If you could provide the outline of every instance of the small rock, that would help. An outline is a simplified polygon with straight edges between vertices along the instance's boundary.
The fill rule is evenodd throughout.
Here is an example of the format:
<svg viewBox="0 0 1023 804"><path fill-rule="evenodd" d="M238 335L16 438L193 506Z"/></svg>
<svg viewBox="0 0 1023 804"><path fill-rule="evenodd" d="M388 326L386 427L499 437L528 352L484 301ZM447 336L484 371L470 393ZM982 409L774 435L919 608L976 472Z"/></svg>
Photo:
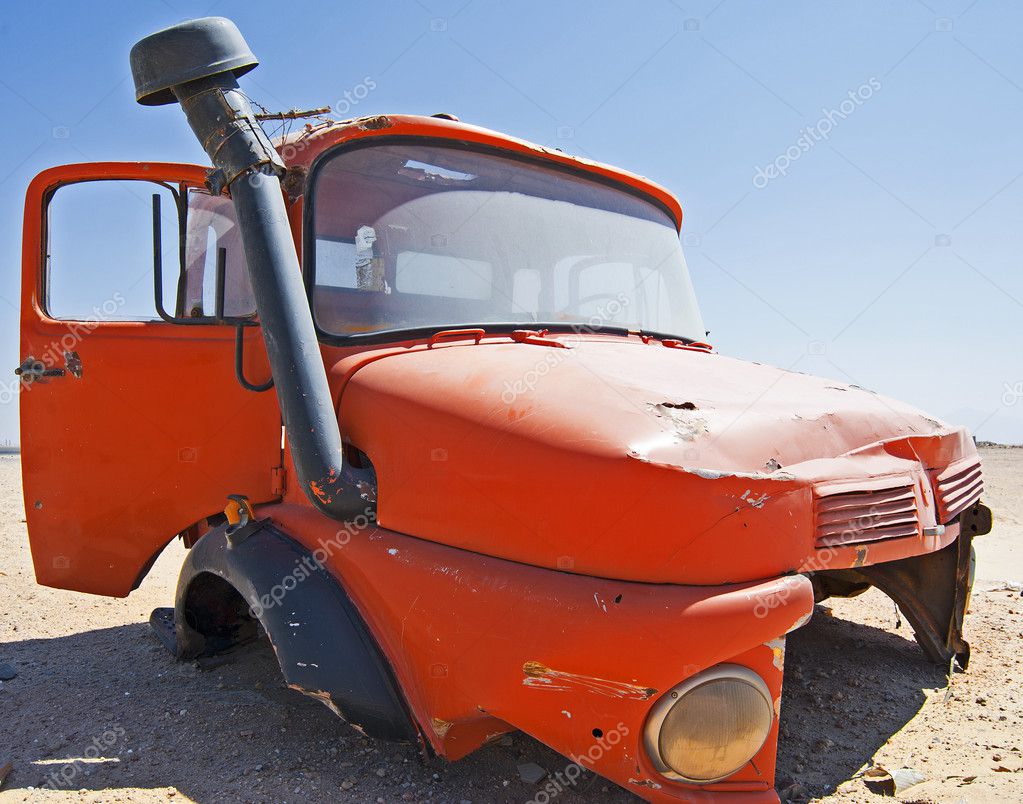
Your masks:
<svg viewBox="0 0 1023 804"><path fill-rule="evenodd" d="M900 794L906 790L925 781L927 776L911 768L904 767L897 770L892 774L896 790L896 794Z"/></svg>
<svg viewBox="0 0 1023 804"><path fill-rule="evenodd" d="M547 776L547 771L543 768L535 763L518 764L518 772L521 780L529 784L536 784Z"/></svg>
<svg viewBox="0 0 1023 804"><path fill-rule="evenodd" d="M800 783L794 783L779 791L779 797L782 802L797 802L806 800L807 796L807 791Z"/></svg>
<svg viewBox="0 0 1023 804"><path fill-rule="evenodd" d="M18 674L13 665L6 663L0 663L0 681L8 681L16 678Z"/></svg>

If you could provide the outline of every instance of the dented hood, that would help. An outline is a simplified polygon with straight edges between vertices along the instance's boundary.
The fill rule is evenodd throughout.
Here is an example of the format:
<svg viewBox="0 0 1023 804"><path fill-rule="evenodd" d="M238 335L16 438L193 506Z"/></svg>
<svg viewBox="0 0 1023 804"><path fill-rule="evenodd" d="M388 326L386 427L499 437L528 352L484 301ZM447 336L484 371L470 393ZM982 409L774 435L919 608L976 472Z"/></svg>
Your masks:
<svg viewBox="0 0 1023 804"><path fill-rule="evenodd" d="M674 348L636 338L563 338L546 345L493 340L400 352L365 364L350 375L341 402L340 418L350 439L370 456L378 475L378 518L385 527L435 541L537 565L634 580L715 583L763 577L798 568L813 549L812 488L826 482L876 483L878 478L906 477L911 483L973 451L968 435L901 403L849 385L699 351Z"/></svg>

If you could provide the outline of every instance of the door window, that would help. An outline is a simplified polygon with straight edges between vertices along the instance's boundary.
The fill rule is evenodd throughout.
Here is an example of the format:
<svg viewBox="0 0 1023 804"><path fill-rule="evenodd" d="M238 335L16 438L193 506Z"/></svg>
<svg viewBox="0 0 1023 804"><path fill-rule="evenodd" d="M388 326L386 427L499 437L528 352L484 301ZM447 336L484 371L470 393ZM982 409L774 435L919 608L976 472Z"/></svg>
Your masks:
<svg viewBox="0 0 1023 804"><path fill-rule="evenodd" d="M255 307L233 205L226 196L214 196L199 188L137 180L95 180L62 185L55 190L47 206L47 237L44 305L49 317L61 320L112 321L143 321L172 320L178 323L208 323L218 315L218 295L223 297L223 316L228 319L253 317ZM222 250L225 258L224 275L220 279L216 264Z"/></svg>

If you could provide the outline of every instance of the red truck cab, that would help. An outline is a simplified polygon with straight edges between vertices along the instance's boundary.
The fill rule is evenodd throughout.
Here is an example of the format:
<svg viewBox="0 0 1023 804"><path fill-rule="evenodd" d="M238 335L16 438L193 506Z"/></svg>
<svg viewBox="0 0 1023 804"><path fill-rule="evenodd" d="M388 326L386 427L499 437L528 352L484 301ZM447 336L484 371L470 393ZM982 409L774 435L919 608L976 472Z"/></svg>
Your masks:
<svg viewBox="0 0 1023 804"><path fill-rule="evenodd" d="M270 146L236 83L255 63L232 23L214 18L181 24L138 43L132 57L140 103L180 102L215 167L158 163L73 164L44 171L29 186L25 217L22 304L22 446L27 519L36 574L41 584L103 595L127 596L175 536L189 547L173 611L154 613L154 627L182 660L223 651L264 631L274 646L286 681L372 736L415 743L425 752L456 759L517 728L648 800L777 801L773 788L786 634L808 621L815 601L879 586L899 604L934 662L968 661L962 625L971 579L971 538L990 529L978 454L968 433L870 391L721 355L708 344L679 241L682 211L671 193L642 177L450 119L393 115L311 123Z"/></svg>

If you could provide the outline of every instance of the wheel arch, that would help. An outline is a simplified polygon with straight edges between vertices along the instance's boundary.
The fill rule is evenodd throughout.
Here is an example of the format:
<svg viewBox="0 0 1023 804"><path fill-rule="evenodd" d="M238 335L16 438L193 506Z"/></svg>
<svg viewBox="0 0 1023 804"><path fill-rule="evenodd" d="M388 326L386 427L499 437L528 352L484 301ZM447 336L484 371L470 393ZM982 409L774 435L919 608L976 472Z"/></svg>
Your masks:
<svg viewBox="0 0 1023 804"><path fill-rule="evenodd" d="M401 742L420 743L419 732L389 664L343 585L302 545L266 519L232 531L225 525L207 532L188 553L179 577L174 612L175 652L180 660L219 653L258 635L257 620L269 638L288 686L321 701L353 726L372 737Z"/></svg>

